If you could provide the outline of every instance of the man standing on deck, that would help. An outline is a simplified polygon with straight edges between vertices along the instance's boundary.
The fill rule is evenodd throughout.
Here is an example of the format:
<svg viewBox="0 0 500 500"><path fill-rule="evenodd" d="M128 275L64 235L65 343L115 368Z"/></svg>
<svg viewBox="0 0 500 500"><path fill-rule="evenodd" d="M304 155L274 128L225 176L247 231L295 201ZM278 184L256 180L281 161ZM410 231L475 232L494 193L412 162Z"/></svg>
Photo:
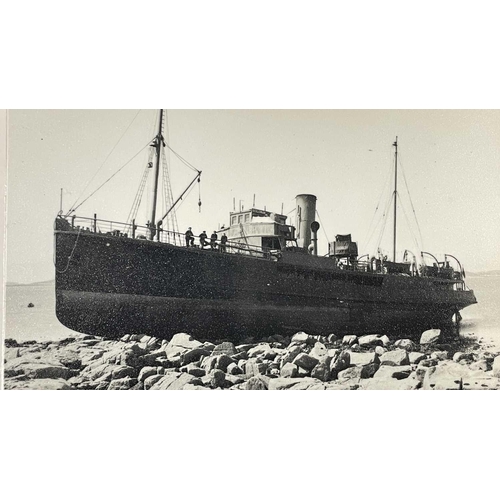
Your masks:
<svg viewBox="0 0 500 500"><path fill-rule="evenodd" d="M186 246L186 247L193 246L194 246L194 238L193 234L192 229L193 228L189 227L185 234Z"/></svg>
<svg viewBox="0 0 500 500"><path fill-rule="evenodd" d="M226 252L226 244L228 239L225 233L224 233L221 238L220 246L219 246L221 254Z"/></svg>
<svg viewBox="0 0 500 500"><path fill-rule="evenodd" d="M201 247L203 248L209 244L206 241L208 237L205 230L199 235L199 239Z"/></svg>
<svg viewBox="0 0 500 500"><path fill-rule="evenodd" d="M215 250L217 245L217 234L215 230L214 230L211 236L210 241L210 245L212 250Z"/></svg>

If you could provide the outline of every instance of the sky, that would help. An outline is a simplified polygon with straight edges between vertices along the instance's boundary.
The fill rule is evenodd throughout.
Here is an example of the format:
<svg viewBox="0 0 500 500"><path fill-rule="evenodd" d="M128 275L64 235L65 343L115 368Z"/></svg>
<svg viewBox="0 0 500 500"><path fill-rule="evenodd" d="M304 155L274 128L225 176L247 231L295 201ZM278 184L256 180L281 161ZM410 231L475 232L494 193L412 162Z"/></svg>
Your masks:
<svg viewBox="0 0 500 500"><path fill-rule="evenodd" d="M350 233L359 246L360 253L375 253L380 234L382 215L393 190L394 160L393 142L398 135L399 163L398 257L406 249L431 252L439 258L446 252L457 256L468 271L500 270L500 110L167 110L166 140L174 150L203 173L199 193L197 187L182 202L177 211L180 232L192 226L195 233L210 232L229 222L234 200L250 209L255 194L256 206L280 213L282 205L294 224L295 195L302 193L316 194L320 224L319 251L324 254L336 234ZM148 158L148 147L138 154L155 135L157 110L14 110L9 113L8 147L7 280L15 282L29 282L53 279L53 221L59 210L61 187L63 191L63 211L67 211L79 196L81 201L135 155L134 159L99 191L76 211L77 215L122 221L127 218ZM173 197L177 198L193 178L194 173L170 154L170 175ZM392 256L392 208L379 246ZM145 209L140 211L140 223L144 224L148 218ZM197 205L200 193L202 204L201 213Z"/></svg>

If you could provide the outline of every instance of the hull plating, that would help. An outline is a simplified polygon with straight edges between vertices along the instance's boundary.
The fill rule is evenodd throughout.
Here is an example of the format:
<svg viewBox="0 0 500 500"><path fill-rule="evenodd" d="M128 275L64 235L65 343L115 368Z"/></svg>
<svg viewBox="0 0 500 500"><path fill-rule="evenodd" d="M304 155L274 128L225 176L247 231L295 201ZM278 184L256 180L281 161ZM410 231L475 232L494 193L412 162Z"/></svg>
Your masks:
<svg viewBox="0 0 500 500"><path fill-rule="evenodd" d="M434 327L449 322L456 311L476 302L472 291L456 292L444 281L395 275L378 275L337 270L329 259L287 254L278 262L204 250L183 248L154 242L63 230L56 230L56 314L62 324L77 331L116 338L127 333L142 333L167 338L180 331L186 331L201 338L214 339L305 330L311 333L332 333L388 331L411 325Z"/></svg>

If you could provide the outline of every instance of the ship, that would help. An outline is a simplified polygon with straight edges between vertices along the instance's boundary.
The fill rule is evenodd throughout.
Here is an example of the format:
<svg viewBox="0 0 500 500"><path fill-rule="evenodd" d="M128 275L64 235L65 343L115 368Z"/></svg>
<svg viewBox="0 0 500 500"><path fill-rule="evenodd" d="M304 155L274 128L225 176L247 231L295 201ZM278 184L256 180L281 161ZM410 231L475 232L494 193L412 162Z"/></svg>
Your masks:
<svg viewBox="0 0 500 500"><path fill-rule="evenodd" d="M62 324L74 331L111 338L119 338L126 334L141 334L167 339L180 332L186 332L202 340L234 340L305 331L315 335L385 333L395 336L405 334L411 329L444 328L460 319L460 310L477 302L474 293L465 283L465 272L459 260L449 253L441 261L426 251L417 256L407 251L402 262L396 262L398 139L394 143L394 237L393 260L382 254L359 256L357 244L350 235L338 235L328 245L328 254L318 255L317 197L312 194L297 194L294 224L289 223L287 215L263 209L242 207L229 213L229 224L206 238L173 230L165 224L188 189L200 181L201 171L195 169L195 177L162 218L157 216L157 197L160 160L166 147L164 135L164 113L161 109L157 133L151 142L148 170L153 172L153 190L151 214L146 224L140 226L135 219L120 222L77 215L74 210L58 214L55 220L55 271L56 315ZM427 265L424 257L432 259L432 264Z"/></svg>

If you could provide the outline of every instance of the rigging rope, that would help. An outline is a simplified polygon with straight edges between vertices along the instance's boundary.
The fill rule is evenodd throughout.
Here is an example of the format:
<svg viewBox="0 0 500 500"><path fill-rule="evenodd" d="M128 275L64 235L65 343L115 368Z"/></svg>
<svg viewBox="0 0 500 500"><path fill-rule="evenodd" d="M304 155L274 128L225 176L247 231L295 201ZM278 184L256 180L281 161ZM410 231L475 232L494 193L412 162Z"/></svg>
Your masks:
<svg viewBox="0 0 500 500"><path fill-rule="evenodd" d="M403 204L398 192L398 198L400 199L401 203L401 207L405 216L405 218L408 224L409 230L410 228L410 233L412 237L415 244L416 248L420 250L423 247L420 247L416 237L415 236L411 228L410 222Z"/></svg>
<svg viewBox="0 0 500 500"><path fill-rule="evenodd" d="M318 210L316 210L316 214L318 215L318 218L321 224L321 226L325 235L327 243L330 241L326 232L325 226L324 225L319 214Z"/></svg>
<svg viewBox="0 0 500 500"><path fill-rule="evenodd" d="M73 208L82 196L85 191L100 171L106 162L114 151L134 122L139 114L143 110L139 109L123 133L108 154L94 175L87 184L79 196L75 201L68 212L69 215L73 210Z"/></svg>
<svg viewBox="0 0 500 500"><path fill-rule="evenodd" d="M65 215L68 216L73 212L74 212L106 184L122 170L140 154L145 148L149 146L151 141L149 139L148 141L145 146L144 146L131 158L121 167L110 177L95 190L77 206L74 208L70 209L70 211Z"/></svg>

